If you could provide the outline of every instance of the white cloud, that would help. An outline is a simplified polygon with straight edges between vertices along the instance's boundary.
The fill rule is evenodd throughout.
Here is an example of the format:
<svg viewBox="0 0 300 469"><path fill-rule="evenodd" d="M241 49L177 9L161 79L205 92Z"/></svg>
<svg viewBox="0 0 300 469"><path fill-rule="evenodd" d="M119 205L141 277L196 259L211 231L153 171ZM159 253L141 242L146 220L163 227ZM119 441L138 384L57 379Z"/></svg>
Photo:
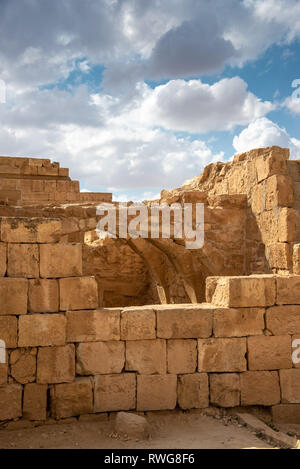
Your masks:
<svg viewBox="0 0 300 469"><path fill-rule="evenodd" d="M251 149L275 145L287 148L290 148L291 154L291 158L295 159L300 158L300 140L291 137L285 129L278 126L277 124L266 118L260 118L253 122L238 135L233 138L233 145L239 154L240 153L251 150Z"/></svg>

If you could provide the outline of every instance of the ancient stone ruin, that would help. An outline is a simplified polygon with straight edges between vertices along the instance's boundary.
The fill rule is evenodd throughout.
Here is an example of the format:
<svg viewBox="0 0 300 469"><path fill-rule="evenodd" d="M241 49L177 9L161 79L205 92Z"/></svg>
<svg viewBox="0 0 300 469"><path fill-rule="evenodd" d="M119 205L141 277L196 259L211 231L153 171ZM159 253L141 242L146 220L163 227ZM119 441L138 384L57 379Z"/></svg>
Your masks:
<svg viewBox="0 0 300 469"><path fill-rule="evenodd" d="M4 424L19 419L41 423L49 419L65 419L72 416L119 411L143 411L173 409L202 409L211 405L220 407L263 406L271 412L274 421L300 422L300 365L292 359L294 341L300 338L300 161L289 160L289 151L275 146L236 155L231 162L210 164L201 174L174 191L162 191L160 203L204 203L204 244L201 249L187 250L184 239L125 239L99 238L96 233L98 203L112 201L112 194L79 192L79 182L71 180L67 169L43 159L0 157L0 164L0 276L0 343L5 344L5 363L0 363L0 422Z"/></svg>

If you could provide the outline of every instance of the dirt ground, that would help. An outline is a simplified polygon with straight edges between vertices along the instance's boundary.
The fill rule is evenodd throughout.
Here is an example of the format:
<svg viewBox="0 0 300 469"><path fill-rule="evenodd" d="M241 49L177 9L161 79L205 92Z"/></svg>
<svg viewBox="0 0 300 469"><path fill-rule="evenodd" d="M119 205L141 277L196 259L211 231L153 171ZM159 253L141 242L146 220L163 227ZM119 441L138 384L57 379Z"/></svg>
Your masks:
<svg viewBox="0 0 300 469"><path fill-rule="evenodd" d="M48 449L140 449L144 448L153 449L225 449L274 448L235 420L230 418L224 419L200 414L162 415L154 414L147 417L151 427L151 436L149 440L140 441L117 436L114 432L114 423L113 419L106 421L81 421L65 424L58 423L19 430L12 430L4 429L0 430L0 449L37 449L41 448Z"/></svg>

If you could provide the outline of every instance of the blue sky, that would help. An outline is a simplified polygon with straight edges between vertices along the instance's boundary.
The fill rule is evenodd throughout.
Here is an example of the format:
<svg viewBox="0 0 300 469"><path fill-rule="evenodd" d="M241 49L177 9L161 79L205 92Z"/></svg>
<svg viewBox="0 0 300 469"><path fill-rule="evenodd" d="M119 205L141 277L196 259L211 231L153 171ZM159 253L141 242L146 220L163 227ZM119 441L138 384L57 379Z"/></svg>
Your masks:
<svg viewBox="0 0 300 469"><path fill-rule="evenodd" d="M6 103L0 103L0 130L1 154L50 158L69 168L72 178L81 180L81 190L112 191L116 200L134 200L155 198L163 188L179 187L186 180L201 173L204 166L212 162L228 160L236 153L263 146L274 145L289 146L292 158L300 158L300 99L291 84L300 77L300 1L294 0L169 0L53 0L49 3L36 0L2 0L0 7L0 77L6 84Z"/></svg>

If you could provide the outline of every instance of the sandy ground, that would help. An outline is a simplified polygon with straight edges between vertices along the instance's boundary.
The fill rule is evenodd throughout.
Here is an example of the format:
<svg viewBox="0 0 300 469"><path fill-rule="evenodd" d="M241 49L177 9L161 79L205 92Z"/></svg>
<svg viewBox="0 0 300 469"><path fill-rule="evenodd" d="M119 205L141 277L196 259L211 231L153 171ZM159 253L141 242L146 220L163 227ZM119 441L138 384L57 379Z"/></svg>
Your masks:
<svg viewBox="0 0 300 469"><path fill-rule="evenodd" d="M273 448L268 443L256 437L255 433L229 419L217 419L211 416L191 414L173 415L149 415L148 420L151 427L151 436L149 440L141 441L119 437L113 432L114 426L113 419L106 421L76 422L67 424L54 424L19 430L10 430L4 429L0 430L0 449L37 449L41 448L48 449L63 449L67 448L78 449L140 449L145 448L156 449L224 449Z"/></svg>

